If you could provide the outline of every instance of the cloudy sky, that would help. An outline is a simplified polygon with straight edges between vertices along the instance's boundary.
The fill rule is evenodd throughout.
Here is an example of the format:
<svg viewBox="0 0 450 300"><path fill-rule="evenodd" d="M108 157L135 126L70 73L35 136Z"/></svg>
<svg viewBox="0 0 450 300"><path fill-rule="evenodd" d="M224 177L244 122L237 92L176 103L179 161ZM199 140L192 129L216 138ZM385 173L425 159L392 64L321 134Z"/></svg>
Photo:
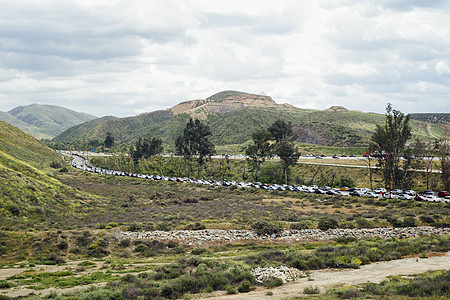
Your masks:
<svg viewBox="0 0 450 300"><path fill-rule="evenodd" d="M450 112L450 1L398 0L249 1L177 0L109 0L105 1L95 0L0 0L0 111L7 111L17 106L34 103L58 105L100 116L108 115L125 116L167 108L185 100L202 99L222 90L235 90L268 95L279 103L287 102L301 108L323 109L333 105L341 105L351 109L383 113L387 101L402 112Z"/></svg>

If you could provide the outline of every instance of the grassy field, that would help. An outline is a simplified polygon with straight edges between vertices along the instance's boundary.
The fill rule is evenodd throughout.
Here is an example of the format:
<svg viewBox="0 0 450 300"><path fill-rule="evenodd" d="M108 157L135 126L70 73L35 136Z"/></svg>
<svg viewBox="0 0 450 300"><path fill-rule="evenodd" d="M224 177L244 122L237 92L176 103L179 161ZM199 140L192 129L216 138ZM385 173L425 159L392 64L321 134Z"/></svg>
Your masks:
<svg viewBox="0 0 450 300"><path fill-rule="evenodd" d="M118 238L118 232L167 231L174 229L196 230L201 229L252 229L258 234L279 232L283 229L409 227L425 225L440 227L450 227L450 205L391 199L376 200L363 197L330 196L286 191L268 191L259 189L200 185L93 174L72 168L70 162L26 134L0 122L0 180L0 299L11 297L71 299L135 299L139 298L162 299L207 297L214 293L225 294L244 293L259 287L250 271L256 267L286 266L300 269L307 277L309 271L327 268L354 268L377 261L397 259L413 255L427 256L450 251L450 236L435 236L411 238L368 239L342 238L312 242L307 240L289 241L257 240L220 243L216 242L190 242L183 240L162 240ZM330 185L343 178L354 178L354 185L367 185L367 170L342 167L315 166L298 164L293 170L291 181L298 183ZM207 164L200 175L210 178L225 176L229 179L250 180L251 176L245 160L215 160ZM168 157L166 162L156 158L138 167L149 173L170 171L175 174L181 162ZM393 282L383 286L357 289L358 295L395 296ZM264 164L260 174L262 180L279 182L280 170L277 161ZM439 275L430 275L436 291L447 277ZM269 290L280 284L280 280L270 278L262 285ZM335 290L324 296L338 298L354 293ZM126 156L112 162L118 166L126 167ZM413 295L421 295L421 290L406 282ZM98 158L95 163L108 167L109 161ZM446 296L444 291L430 296ZM376 176L376 184L382 184Z"/></svg>

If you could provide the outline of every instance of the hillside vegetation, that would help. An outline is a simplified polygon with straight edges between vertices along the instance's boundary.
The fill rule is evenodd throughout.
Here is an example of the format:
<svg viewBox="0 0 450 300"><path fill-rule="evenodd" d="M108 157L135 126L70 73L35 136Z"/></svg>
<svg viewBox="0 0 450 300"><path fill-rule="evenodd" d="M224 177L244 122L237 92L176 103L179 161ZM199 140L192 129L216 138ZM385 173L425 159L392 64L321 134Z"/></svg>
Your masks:
<svg viewBox="0 0 450 300"><path fill-rule="evenodd" d="M11 221L25 220L29 218L42 219L51 215L57 214L58 218L62 218L69 212L68 209L71 205L67 200L80 200L85 198L51 176L55 169L51 169L50 165L62 166L63 162L60 155L40 143L34 138L17 128L5 122L0 121L0 215L4 226Z"/></svg>
<svg viewBox="0 0 450 300"><path fill-rule="evenodd" d="M287 105L280 105L267 96L255 95L233 91L224 91L216 94L204 100L195 100L183 102L169 110L151 112L132 117L122 118L103 118L87 122L69 129L57 136L53 141L65 144L79 145L88 140L104 140L107 132L111 132L115 138L116 146L129 145L144 136L161 137L167 150L173 149L175 139L181 132L190 117L201 117L211 128L212 132L211 141L216 145L220 146L247 143L251 138L252 133L261 128L267 128L276 120L281 119L287 122L291 122L298 137L297 142L314 144L326 146L353 147L367 147L371 135L376 126L384 124L385 116L380 114L349 111L343 108L321 111L302 109ZM445 129L435 124L431 124L416 120L411 121L413 138L419 138L423 140L431 140L448 135Z"/></svg>
<svg viewBox="0 0 450 300"><path fill-rule="evenodd" d="M50 139L54 137L66 129L82 123L96 118L95 116L84 113L77 112L69 109L57 106L32 104L27 106L20 106L11 110L6 113L2 112L0 114L0 119L21 129L39 139L45 138Z"/></svg>

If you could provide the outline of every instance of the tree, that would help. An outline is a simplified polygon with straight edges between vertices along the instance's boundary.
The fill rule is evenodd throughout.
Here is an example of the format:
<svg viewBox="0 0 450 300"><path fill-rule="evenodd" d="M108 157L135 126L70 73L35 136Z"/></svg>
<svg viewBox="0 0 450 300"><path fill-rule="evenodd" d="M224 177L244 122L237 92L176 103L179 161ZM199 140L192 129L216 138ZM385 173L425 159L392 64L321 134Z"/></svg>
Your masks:
<svg viewBox="0 0 450 300"><path fill-rule="evenodd" d="M111 132L107 132L106 135L106 137L104 143L105 148L111 148L113 145L115 140L114 137Z"/></svg>
<svg viewBox="0 0 450 300"><path fill-rule="evenodd" d="M291 122L286 123L285 121L281 120L277 120L268 128L268 132L269 131L276 142L279 142L287 140L291 141L295 139L295 137L293 133L292 126Z"/></svg>
<svg viewBox="0 0 450 300"><path fill-rule="evenodd" d="M271 156L273 148L270 142L271 138L270 132L266 129L262 129L252 134L253 144L249 145L246 150L245 153L247 157L247 161L252 168L253 168L255 181L258 181L258 175L260 168L261 164L265 161L265 159Z"/></svg>
<svg viewBox="0 0 450 300"><path fill-rule="evenodd" d="M209 141L209 137L211 134L211 130L209 126L203 123L197 119L195 121L191 118L188 123L187 123L182 135L178 136L175 142L176 150L177 155L183 155L185 159L189 159L192 155L197 155L198 169L198 178L200 175L200 170L204 163L205 159L209 159L213 155L215 154L215 147L213 143Z"/></svg>
<svg viewBox="0 0 450 300"><path fill-rule="evenodd" d="M154 155L159 154L163 152L162 139L154 137L150 138L150 137L143 138L145 139L139 138L138 141L137 141L133 150L131 150L130 154L136 165L142 157L147 158L148 158Z"/></svg>
<svg viewBox="0 0 450 300"><path fill-rule="evenodd" d="M433 155L430 154L434 151L431 143L423 142L417 139L415 143L412 146L412 152L414 156L415 160L413 165L415 169L425 169L426 174L427 190L431 189L430 188L431 180L433 165Z"/></svg>
<svg viewBox="0 0 450 300"><path fill-rule="evenodd" d="M446 191L450 190L450 140L446 139L442 139L436 142L436 147L437 151L441 164L441 174L442 182Z"/></svg>
<svg viewBox="0 0 450 300"><path fill-rule="evenodd" d="M283 172L286 185L287 184L291 166L295 165L300 155L296 147L294 146L293 141L296 136L294 135L291 122L286 122L282 120L277 120L267 129L271 133L272 137L275 141L274 147L274 153L281 159L283 166Z"/></svg>
<svg viewBox="0 0 450 300"><path fill-rule="evenodd" d="M290 142L286 140L282 140L277 144L276 149L276 153L280 158L282 160L283 166L283 171L285 179L285 184L287 184L288 180L288 175L290 172L290 167L296 164L297 161L300 155L300 154L297 149L292 142Z"/></svg>
<svg viewBox="0 0 450 300"><path fill-rule="evenodd" d="M409 115L405 116L404 114L397 110L392 109L391 103L386 106L386 118L384 126L377 125L375 130L371 138L371 152L378 161L380 167L383 171L383 175L386 186L389 190L392 190L393 185L399 186L404 174L403 173L404 170L400 170L400 154L404 149L407 141L411 136L411 129L409 123L410 119Z"/></svg>

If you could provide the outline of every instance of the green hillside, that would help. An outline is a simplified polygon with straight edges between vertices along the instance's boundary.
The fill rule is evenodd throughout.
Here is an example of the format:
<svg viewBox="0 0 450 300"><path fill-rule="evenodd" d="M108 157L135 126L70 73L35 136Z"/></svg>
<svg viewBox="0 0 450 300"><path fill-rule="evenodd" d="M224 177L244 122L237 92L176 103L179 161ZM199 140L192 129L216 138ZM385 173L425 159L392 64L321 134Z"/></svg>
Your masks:
<svg viewBox="0 0 450 300"><path fill-rule="evenodd" d="M58 215L58 218L62 218L69 213L69 208L74 205L70 200L83 198L72 189L62 184L50 175L57 170L49 168L51 163L63 163L61 156L21 130L5 122L0 121L0 217L3 221L3 225L11 221L26 220L30 218L34 220L44 218L50 215Z"/></svg>
<svg viewBox="0 0 450 300"><path fill-rule="evenodd" d="M236 99L242 102L244 106L225 112L214 112L205 110L203 116L212 129L212 142L218 146L242 144L250 140L252 133L261 128L266 128L279 119L291 122L297 135L297 142L328 146L363 147L367 146L373 131L377 125L383 125L386 116L379 114L342 110L335 111L331 110L321 111L296 108L288 106L278 106L270 97L266 97L276 105L272 107L254 106L253 101L261 96L234 91L224 91L216 94L206 99L215 103L215 107L221 106L223 101ZM173 148L175 139L180 134L189 118L189 102L184 113L173 114L171 110L158 111L127 118L103 118L87 122L64 131L53 140L55 142L71 144L76 147L90 140L104 141L107 132L111 132L115 138L116 146L129 145L140 137L147 136L156 136L162 138L163 142L169 149ZM447 133L443 127L433 124L412 120L412 128L413 138L419 138L423 140L430 140L445 136Z"/></svg>
<svg viewBox="0 0 450 300"><path fill-rule="evenodd" d="M82 123L88 121L95 119L97 117L87 114L78 112L58 106L33 104L26 106L19 106L5 113L0 113L0 119L21 129L39 139L45 138L50 139L54 137L66 129Z"/></svg>
<svg viewBox="0 0 450 300"><path fill-rule="evenodd" d="M437 124L450 124L450 113L414 113L410 115L412 119L425 122Z"/></svg>

